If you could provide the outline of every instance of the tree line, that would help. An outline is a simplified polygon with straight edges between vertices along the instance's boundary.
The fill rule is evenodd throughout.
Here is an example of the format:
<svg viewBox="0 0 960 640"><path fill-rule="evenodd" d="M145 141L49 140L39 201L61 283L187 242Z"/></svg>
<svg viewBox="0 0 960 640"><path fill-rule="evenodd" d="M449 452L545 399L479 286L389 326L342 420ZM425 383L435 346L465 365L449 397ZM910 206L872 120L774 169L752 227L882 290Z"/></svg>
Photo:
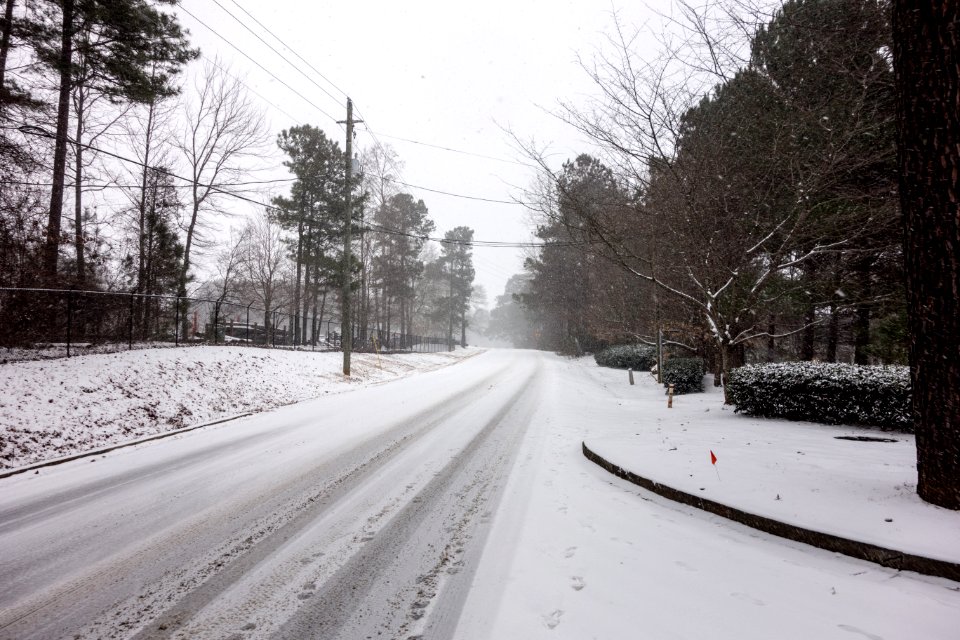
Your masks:
<svg viewBox="0 0 960 640"><path fill-rule="evenodd" d="M567 107L562 116L594 140L600 152L580 155L545 177L535 190L540 222L536 232L546 245L527 261L525 289L503 303L522 307L526 313L525 339L545 348L573 354L611 343L664 341L675 351L703 355L718 374L749 360L811 360L867 362L906 362L906 329L902 244L897 185L890 4L871 0L793 0L782 5L768 21L753 23L729 10L719 22L689 6L685 46L653 61L636 61L626 36L615 40L616 52L588 68L603 97L587 109ZM735 50L726 31L733 19L753 33L745 47ZM531 148L531 156L548 169L541 155Z"/></svg>
<svg viewBox="0 0 960 640"><path fill-rule="evenodd" d="M277 310L295 318L339 315L339 292L344 276L341 236L344 230L345 159L339 145L314 125L293 126L275 137L292 179L288 193L273 196L261 178L272 137L265 117L240 80L221 60L202 57L172 12L173 0L44 0L28 3L4 0L0 46L0 287L70 288L140 293L132 313L139 332L146 337L160 315L159 295L196 296L259 306L268 333ZM471 251L472 230L462 226L447 232L438 249L426 240L436 229L424 202L394 188L392 172L400 161L390 148L365 150L362 170L350 188L359 193L351 214L356 238L355 259L346 271L356 294L354 316L361 336L373 329L387 333L444 335L464 341L474 272ZM224 240L221 232L238 208L239 199L268 203ZM300 340L306 340L307 327L299 319L293 329Z"/></svg>

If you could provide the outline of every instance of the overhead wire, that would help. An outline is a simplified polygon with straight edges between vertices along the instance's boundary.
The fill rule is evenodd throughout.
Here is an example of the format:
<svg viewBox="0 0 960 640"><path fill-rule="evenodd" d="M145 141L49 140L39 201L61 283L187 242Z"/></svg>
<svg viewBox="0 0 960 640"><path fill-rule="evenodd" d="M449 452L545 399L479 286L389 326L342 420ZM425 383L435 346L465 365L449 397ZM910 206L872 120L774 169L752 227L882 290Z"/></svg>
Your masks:
<svg viewBox="0 0 960 640"><path fill-rule="evenodd" d="M445 191L423 187L400 181L404 173L387 152L377 133L369 126L358 105L354 104L355 108L360 119L364 121L364 128L398 176L398 182L412 188L416 188L435 193L468 199L507 204L521 204L517 202L463 195ZM349 97L347 93L320 71L284 40L235 0L230 1L290 53L301 61L323 80L345 97ZM248 25L222 5L219 0L212 0L215 4L253 35L279 57L329 97L335 100L338 99L314 80L302 69L267 42ZM528 163L521 162L454 148L387 134L378 134L384 137L455 153L524 166L533 166Z"/></svg>
<svg viewBox="0 0 960 640"><path fill-rule="evenodd" d="M182 2L178 2L180 9L190 16L197 22L226 43L278 82L279 82L293 93L309 104L320 113L330 119L340 127L337 119L287 83L254 59L249 55L194 14L183 6Z"/></svg>
<svg viewBox="0 0 960 640"><path fill-rule="evenodd" d="M419 235L401 231L377 224L368 224L369 228L377 232L448 244L492 248L531 248L569 246L580 246L600 242L596 241L527 242L484 240L466 241ZM191 179L164 168L151 166L137 159L128 157L121 154L86 143L80 143L68 138L69 143L88 149L143 168L153 169L172 178L190 183L195 182ZM281 211L278 207L224 188L213 183L197 183L221 195L232 197L273 211ZM56 135L38 126L26 125L18 128L25 134L55 139Z"/></svg>
<svg viewBox="0 0 960 640"><path fill-rule="evenodd" d="M257 38L261 42L293 68L306 78L310 82L333 100L339 103L339 99L315 81L305 72L287 58L245 23L238 18L217 0L211 0L220 8L238 23Z"/></svg>

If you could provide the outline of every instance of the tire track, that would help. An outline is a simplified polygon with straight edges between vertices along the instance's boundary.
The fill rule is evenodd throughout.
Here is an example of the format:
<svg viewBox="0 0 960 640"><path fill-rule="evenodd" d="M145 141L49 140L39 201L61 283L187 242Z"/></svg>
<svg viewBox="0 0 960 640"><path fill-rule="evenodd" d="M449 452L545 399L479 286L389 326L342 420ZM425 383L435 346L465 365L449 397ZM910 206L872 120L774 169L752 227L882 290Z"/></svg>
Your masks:
<svg viewBox="0 0 960 640"><path fill-rule="evenodd" d="M0 613L0 637L18 638L64 636L125 637L148 621L171 610L170 601L194 607L210 600L239 577L246 568L268 556L277 547L377 469L450 417L479 401L503 370L497 370L463 391L448 396L385 431L369 437L343 457L309 470L283 484L233 507L234 514L247 518L211 550L201 547L188 566L171 566L171 560L180 565L184 548L190 548L196 534L232 519L216 508L185 526L176 526L160 540L118 552L81 575ZM165 474L158 464L148 470L121 474L119 481L101 480L87 486L90 492L84 496L82 488L60 495L70 501L68 512L128 485ZM28 522L48 514L54 507L48 498L37 502L39 513L32 517L28 510L19 510L14 517ZM181 473L191 464L202 465L203 453L197 452L186 462L166 467L167 474ZM295 428L291 426L240 440L241 444L259 443L274 434ZM88 619L92 609L99 615L78 634L85 611Z"/></svg>

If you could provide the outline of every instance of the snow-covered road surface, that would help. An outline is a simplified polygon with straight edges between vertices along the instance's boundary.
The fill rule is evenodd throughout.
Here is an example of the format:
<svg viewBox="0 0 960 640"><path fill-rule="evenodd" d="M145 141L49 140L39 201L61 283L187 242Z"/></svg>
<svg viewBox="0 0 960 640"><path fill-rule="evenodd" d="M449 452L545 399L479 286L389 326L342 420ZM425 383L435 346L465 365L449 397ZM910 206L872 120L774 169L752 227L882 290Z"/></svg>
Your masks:
<svg viewBox="0 0 960 640"><path fill-rule="evenodd" d="M252 637L360 637L381 631L389 638L415 634L425 622L452 629L469 580L468 541L481 537L536 398L536 358L494 357L392 383L309 402L158 443L5 481L0 506L0 636L7 638L94 636L224 637L241 630ZM473 543L469 549L475 557L482 544Z"/></svg>
<svg viewBox="0 0 960 640"><path fill-rule="evenodd" d="M123 637L164 638L625 638L948 638L955 631L960 597L956 583L902 574L767 536L655 497L605 473L580 455L580 440L612 421L644 421L624 411L604 372L547 354L492 350L451 367L287 407L234 422L0 481L0 638Z"/></svg>

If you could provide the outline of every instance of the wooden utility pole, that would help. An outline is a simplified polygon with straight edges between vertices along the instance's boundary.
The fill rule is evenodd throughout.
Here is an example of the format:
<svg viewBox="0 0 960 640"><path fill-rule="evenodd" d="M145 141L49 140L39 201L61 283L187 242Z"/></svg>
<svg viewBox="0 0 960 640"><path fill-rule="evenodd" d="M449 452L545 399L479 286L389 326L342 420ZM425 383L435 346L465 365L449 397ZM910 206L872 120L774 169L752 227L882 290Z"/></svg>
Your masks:
<svg viewBox="0 0 960 640"><path fill-rule="evenodd" d="M353 130L354 125L352 100L347 98L347 120L340 123L346 123L346 134L345 157L346 155L344 198L345 205L344 218L344 245L342 275L343 283L341 301L341 344L343 352L343 372L344 376L350 376L350 365L352 346L351 302L351 275L350 271L352 235L352 152Z"/></svg>

